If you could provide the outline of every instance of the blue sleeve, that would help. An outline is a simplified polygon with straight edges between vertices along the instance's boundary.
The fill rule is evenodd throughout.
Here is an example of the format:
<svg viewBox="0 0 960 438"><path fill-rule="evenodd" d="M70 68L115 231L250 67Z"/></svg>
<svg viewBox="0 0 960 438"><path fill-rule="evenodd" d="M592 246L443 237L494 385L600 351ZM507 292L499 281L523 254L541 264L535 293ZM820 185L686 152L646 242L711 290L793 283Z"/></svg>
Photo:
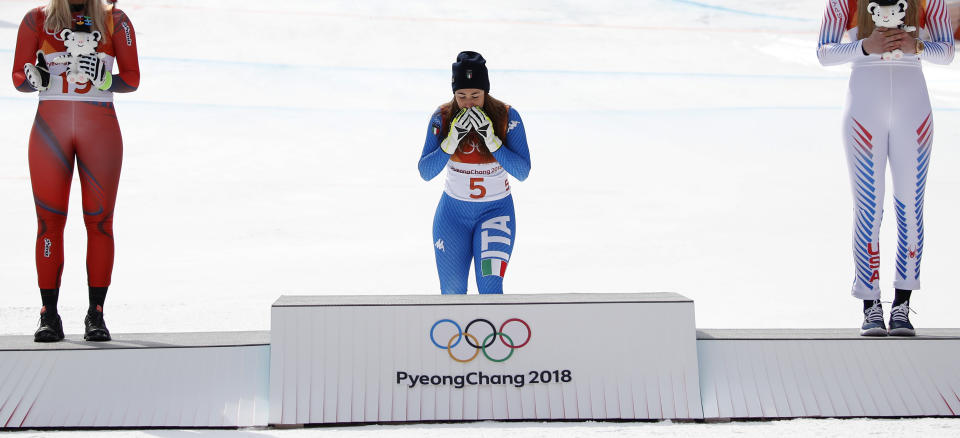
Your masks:
<svg viewBox="0 0 960 438"><path fill-rule="evenodd" d="M509 110L509 119L506 136L503 140L503 146L493 153L493 155L506 171L520 181L525 180L530 172L531 166L529 151L525 133L525 129L519 114L512 106Z"/></svg>
<svg viewBox="0 0 960 438"><path fill-rule="evenodd" d="M440 148L440 141L436 133L441 132L442 118L439 108L431 117L422 152L418 165L419 171L422 178L428 181L440 173L444 168L449 160L450 156Z"/></svg>

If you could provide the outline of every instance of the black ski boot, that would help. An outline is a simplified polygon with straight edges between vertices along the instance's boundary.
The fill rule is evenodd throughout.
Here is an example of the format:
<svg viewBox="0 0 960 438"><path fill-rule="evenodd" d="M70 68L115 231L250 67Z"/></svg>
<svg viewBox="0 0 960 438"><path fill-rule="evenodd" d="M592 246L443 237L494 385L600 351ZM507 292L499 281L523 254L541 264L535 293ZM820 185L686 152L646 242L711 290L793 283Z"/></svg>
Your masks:
<svg viewBox="0 0 960 438"><path fill-rule="evenodd" d="M57 342L64 339L64 334L62 326L62 321L58 313L52 312L47 312L46 309L41 311L39 326L35 333L35 342Z"/></svg>
<svg viewBox="0 0 960 438"><path fill-rule="evenodd" d="M111 337L109 331L106 327L101 306L97 306L94 308L89 309L84 321L85 325L85 330L84 339L87 341L99 342L106 341L110 341Z"/></svg>

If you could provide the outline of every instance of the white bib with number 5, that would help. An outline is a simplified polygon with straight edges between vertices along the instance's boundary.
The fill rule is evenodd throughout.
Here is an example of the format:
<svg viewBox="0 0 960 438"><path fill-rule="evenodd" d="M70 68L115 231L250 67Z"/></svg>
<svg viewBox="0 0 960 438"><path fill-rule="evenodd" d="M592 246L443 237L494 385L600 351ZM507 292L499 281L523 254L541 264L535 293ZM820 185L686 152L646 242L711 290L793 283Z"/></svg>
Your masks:
<svg viewBox="0 0 960 438"><path fill-rule="evenodd" d="M449 161L447 165L447 171L446 182L444 190L450 196L459 200L471 202L485 202L498 200L504 198L510 194L508 174L499 163L495 162L478 164Z"/></svg>

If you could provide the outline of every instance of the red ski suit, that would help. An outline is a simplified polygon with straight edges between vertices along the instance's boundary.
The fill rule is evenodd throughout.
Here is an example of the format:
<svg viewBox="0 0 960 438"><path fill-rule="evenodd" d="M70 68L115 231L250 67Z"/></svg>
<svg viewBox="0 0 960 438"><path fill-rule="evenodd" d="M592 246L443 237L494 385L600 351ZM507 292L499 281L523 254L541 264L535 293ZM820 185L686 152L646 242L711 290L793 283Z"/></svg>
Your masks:
<svg viewBox="0 0 960 438"><path fill-rule="evenodd" d="M110 285L114 256L113 218L122 161L122 139L112 100L113 92L132 92L139 86L139 70L135 36L132 24L123 12L114 8L107 10L104 29L96 50L106 55L103 60L108 72L117 62L119 73L113 75L111 87L101 91L90 82L72 83L67 81L68 64L56 60L67 52L59 30L52 31L45 29L45 15L41 7L27 13L19 28L12 75L14 86L23 93L36 91L25 78L24 64L36 64L37 50L42 51L50 72L50 83L47 89L40 92L40 100L29 140L29 168L38 221L36 256L39 288L44 289L59 288L64 261L63 232L67 216L70 187L75 163L79 169L82 195L82 207L87 234L87 269L89 286L101 287Z"/></svg>

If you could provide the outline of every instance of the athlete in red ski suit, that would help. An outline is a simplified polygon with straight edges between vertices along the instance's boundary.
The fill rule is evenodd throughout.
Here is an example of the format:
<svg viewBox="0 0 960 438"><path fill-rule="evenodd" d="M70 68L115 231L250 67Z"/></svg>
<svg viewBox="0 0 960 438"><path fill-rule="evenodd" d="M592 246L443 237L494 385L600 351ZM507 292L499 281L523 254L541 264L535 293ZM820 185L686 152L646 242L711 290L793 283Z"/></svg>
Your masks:
<svg viewBox="0 0 960 438"><path fill-rule="evenodd" d="M39 7L27 12L19 28L12 77L15 88L23 92L39 91L39 103L29 140L29 166L38 222L36 246L36 266L44 307L41 311L41 326L35 337L37 341L55 341L64 338L55 307L64 263L63 232L67 216L69 193L75 162L80 176L83 215L87 233L87 269L92 311L88 313L88 336L90 316L99 317L102 333L94 333L93 340L109 340L109 334L102 322L102 303L111 279L114 256L113 218L122 161L122 139L113 103L113 92L131 92L137 89L140 78L135 34L131 22L121 10L106 5L102 22L105 29L99 29L96 51L104 55L97 67L101 75L96 82L84 75L83 82L67 80L71 74L77 74L64 59L67 54L63 29L46 29L46 8ZM73 25L92 24L92 19L87 15L92 0L87 0L70 8ZM49 72L48 83L36 86L37 79L29 77L30 67L45 67ZM114 61L118 66L119 74L112 74ZM54 325L43 333L45 322ZM51 0L51 4L67 0Z"/></svg>

